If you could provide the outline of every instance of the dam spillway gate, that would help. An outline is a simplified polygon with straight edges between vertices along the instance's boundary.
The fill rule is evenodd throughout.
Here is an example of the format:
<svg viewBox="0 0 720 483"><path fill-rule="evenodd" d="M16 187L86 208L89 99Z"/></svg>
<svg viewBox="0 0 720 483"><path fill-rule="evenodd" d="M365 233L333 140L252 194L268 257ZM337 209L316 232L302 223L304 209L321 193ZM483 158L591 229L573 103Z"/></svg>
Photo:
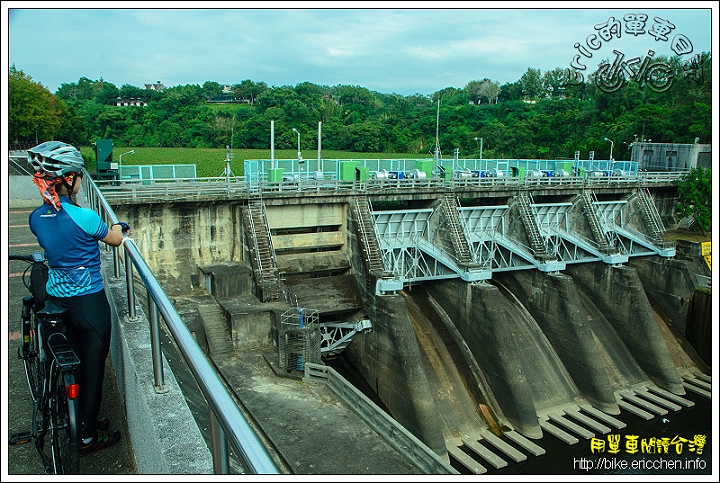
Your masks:
<svg viewBox="0 0 720 483"><path fill-rule="evenodd" d="M675 247L662 239L665 223L673 223L674 189L669 183L650 187L618 183L614 185L473 188L468 186L407 188L391 184L375 191L358 184L344 191L290 190L232 193L190 199L134 190L134 200L108 197L116 210L136 227L136 239L157 273L178 297L199 287L207 289L222 306L236 351L257 344L277 343L279 314L294 306L318 311L326 345L348 357L395 419L438 454L477 474L544 451L532 441L550 433L570 445L623 427L622 411L646 418L693 405L684 390L707 392L710 382L703 367L672 343L657 318L638 274L675 257ZM239 300L251 308L236 309Z"/></svg>
<svg viewBox="0 0 720 483"><path fill-rule="evenodd" d="M517 194L493 199L490 205L463 206L458 196L448 191L429 208L373 210L369 201L356 201L353 213L362 232L361 240L370 267L375 260L373 270L382 272L377 288L377 294L400 289L404 284L457 277L469 282L489 280L494 272L534 269L547 273L564 270L567 264L599 261L611 264L626 263L630 257L652 255L671 257L675 254L674 246L662 240L664 226L652 198L644 189L633 193L625 193L600 201L592 190L584 190L579 194L561 196L547 202L535 201L528 190L520 190ZM633 225L629 221L639 212L644 224ZM477 202L476 198L467 201Z"/></svg>

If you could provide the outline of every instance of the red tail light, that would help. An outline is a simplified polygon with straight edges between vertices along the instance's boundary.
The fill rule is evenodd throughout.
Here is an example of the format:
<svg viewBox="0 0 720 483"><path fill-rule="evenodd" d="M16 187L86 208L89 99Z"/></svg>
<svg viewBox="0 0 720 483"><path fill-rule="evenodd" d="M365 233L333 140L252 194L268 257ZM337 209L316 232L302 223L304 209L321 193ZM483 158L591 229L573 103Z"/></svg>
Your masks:
<svg viewBox="0 0 720 483"><path fill-rule="evenodd" d="M66 394L69 399L73 399L77 398L79 394L80 386L78 383L74 383L76 384L71 384L67 386L66 387Z"/></svg>

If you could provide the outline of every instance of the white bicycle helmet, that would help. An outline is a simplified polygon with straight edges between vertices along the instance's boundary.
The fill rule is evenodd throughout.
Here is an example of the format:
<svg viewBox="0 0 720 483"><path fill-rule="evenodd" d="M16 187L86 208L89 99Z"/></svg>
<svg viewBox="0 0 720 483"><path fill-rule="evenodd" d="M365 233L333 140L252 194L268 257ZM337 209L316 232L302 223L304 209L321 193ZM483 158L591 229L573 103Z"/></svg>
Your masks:
<svg viewBox="0 0 720 483"><path fill-rule="evenodd" d="M84 161L79 151L74 147L66 143L55 141L48 141L32 148L28 149L28 153L29 161L36 172L48 177L63 177L71 173L83 174Z"/></svg>

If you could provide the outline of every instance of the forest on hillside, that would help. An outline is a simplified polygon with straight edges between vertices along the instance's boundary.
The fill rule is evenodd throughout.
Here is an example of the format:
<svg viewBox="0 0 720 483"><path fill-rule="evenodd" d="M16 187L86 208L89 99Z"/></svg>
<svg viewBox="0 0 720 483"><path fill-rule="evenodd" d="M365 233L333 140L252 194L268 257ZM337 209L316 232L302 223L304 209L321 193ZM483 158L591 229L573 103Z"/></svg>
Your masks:
<svg viewBox="0 0 720 483"><path fill-rule="evenodd" d="M267 86L264 82L247 79L228 87L210 80L201 85L171 86L158 91L125 84L118 88L110 82L82 77L76 82L62 84L54 94L13 65L9 73L9 142L39 142L54 139L85 147L100 139L112 139L116 145L139 147L164 147L269 149L271 126L273 120L276 149L293 149L300 143L303 149L317 148L319 122L322 126L322 149L364 152L432 153L437 143L442 154L451 155L456 149L461 157L495 158L559 159L572 158L577 150L585 160L591 150L597 159L609 159L612 146L615 160L629 160L631 143L641 140L668 143L710 143L712 130L711 61L709 52L697 55L691 67L675 58L660 59L672 68L670 87L659 92L647 83L628 79L613 93L599 87L593 76L578 83L567 83L567 68L544 72L530 67L518 81L502 85L489 79L475 80L461 88L447 87L429 96L386 94L351 85L326 86L303 82L293 86Z"/></svg>

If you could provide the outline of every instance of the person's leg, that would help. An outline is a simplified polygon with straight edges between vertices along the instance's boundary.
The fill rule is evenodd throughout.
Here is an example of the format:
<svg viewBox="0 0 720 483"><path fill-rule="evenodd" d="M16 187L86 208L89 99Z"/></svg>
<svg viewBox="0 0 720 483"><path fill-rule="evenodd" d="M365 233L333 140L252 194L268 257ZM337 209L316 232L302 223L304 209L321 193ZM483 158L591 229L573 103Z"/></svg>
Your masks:
<svg viewBox="0 0 720 483"><path fill-rule="evenodd" d="M93 294L57 299L61 305L69 310L69 317L66 334L68 339L81 361L80 368L80 393L82 409L83 431L83 439L94 437L96 433L95 423L98 417L102 400L102 390L106 360L109 350L111 331L111 313L108 301L104 290Z"/></svg>

